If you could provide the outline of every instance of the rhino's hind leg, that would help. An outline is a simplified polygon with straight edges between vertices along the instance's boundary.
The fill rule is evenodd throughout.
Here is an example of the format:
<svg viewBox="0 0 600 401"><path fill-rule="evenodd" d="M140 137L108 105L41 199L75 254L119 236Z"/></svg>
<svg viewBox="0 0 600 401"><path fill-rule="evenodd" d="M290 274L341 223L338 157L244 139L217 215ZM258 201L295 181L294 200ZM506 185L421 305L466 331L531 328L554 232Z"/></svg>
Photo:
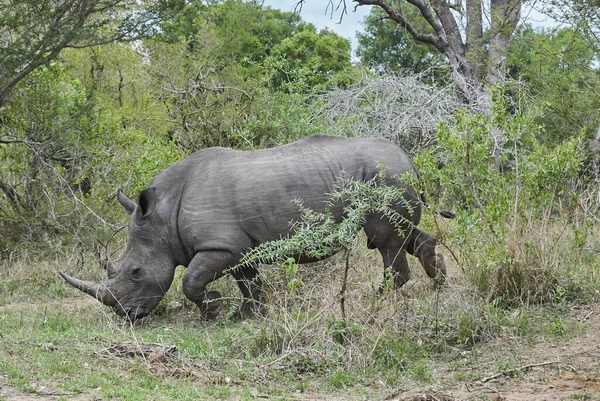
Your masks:
<svg viewBox="0 0 600 401"><path fill-rule="evenodd" d="M376 214L367 217L366 223L363 227L368 240L367 244L370 249L377 249L382 256L384 265L384 281L380 289L380 293L384 291L388 273L390 268L393 279L394 289L398 289L410 280L410 270L406 256L406 251L405 247L407 240L404 236L399 236L398 233L382 216Z"/></svg>
<svg viewBox="0 0 600 401"><path fill-rule="evenodd" d="M446 277L446 267L444 259L442 255L436 252L435 248L437 244L437 240L430 234L422 231L415 227L411 232L406 247L407 252L417 257L423 266L427 274L434 282L434 286L438 288L444 285Z"/></svg>
<svg viewBox="0 0 600 401"><path fill-rule="evenodd" d="M266 315L266 308L260 302L260 298L262 282L261 281L258 268L253 266L254 267L248 267L234 271L232 275L235 279L244 297L239 309L242 318L248 318Z"/></svg>
<svg viewBox="0 0 600 401"><path fill-rule="evenodd" d="M209 251L196 254L188 266L183 277L183 291L187 298L194 302L199 308L204 319L211 319L217 316L222 308L223 303L219 292L215 291L206 292L206 285L215 280L223 276L225 270L236 262L235 258L229 252L215 251Z"/></svg>
<svg viewBox="0 0 600 401"><path fill-rule="evenodd" d="M391 266L391 272L393 279L394 289L399 289L407 282L410 280L410 270L404 249L398 247L384 248L378 248L378 249L383 258L384 266L384 281L380 289L380 293L384 292L389 269Z"/></svg>

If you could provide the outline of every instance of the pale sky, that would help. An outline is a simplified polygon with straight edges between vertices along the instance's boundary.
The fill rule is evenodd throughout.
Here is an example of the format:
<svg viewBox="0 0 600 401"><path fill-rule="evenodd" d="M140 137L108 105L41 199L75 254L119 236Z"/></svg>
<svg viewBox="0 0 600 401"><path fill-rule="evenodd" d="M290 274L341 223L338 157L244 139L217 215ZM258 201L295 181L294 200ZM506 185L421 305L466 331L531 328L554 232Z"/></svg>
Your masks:
<svg viewBox="0 0 600 401"><path fill-rule="evenodd" d="M351 41L353 52L356 50L357 43L356 34L357 29L362 31L362 20L370 13L371 6L367 6L357 7L356 12L354 10L354 5L351 0L345 0L348 6L347 10L347 14L344 15L341 23L339 23L340 19L341 10L333 11L333 18L331 15L331 7L327 9L328 1L306 0L301 10L300 15L304 21L311 22L319 29L327 28L341 36ZM293 12L298 0L264 0L263 4L266 6L288 12ZM333 0L332 3L336 6L339 0Z"/></svg>

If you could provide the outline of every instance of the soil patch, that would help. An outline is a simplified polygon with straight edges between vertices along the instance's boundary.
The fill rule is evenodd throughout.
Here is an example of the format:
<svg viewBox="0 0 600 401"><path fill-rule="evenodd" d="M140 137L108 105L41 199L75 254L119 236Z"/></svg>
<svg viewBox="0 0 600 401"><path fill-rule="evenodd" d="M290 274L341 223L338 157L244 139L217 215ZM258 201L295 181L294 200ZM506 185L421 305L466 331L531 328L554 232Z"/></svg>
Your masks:
<svg viewBox="0 0 600 401"><path fill-rule="evenodd" d="M90 306L97 306L101 307L101 304L96 300L88 296L83 297L67 298L53 300L40 303L18 302L0 306L0 310L38 309L40 309L60 306L64 310L76 310Z"/></svg>
<svg viewBox="0 0 600 401"><path fill-rule="evenodd" d="M600 400L600 303L595 303L572 310L571 314L581 323L582 333L565 340L545 340L531 346L522 343L513 345L510 352L520 356L521 366L504 372L491 372L478 382L466 383L457 388L448 389L456 399L474 399L485 395L495 401L544 401L574 399ZM489 344L490 354L499 354L506 350L506 345L498 344Z"/></svg>

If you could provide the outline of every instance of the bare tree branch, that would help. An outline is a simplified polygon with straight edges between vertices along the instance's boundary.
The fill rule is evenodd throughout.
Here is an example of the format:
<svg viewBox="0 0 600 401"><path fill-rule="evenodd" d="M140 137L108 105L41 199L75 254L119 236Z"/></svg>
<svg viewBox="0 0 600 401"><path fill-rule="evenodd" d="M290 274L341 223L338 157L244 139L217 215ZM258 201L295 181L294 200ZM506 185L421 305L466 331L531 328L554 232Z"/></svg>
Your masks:
<svg viewBox="0 0 600 401"><path fill-rule="evenodd" d="M522 0L490 0L490 20L493 26L491 30L494 36L489 46L489 63L485 62L484 58L488 52L483 47L483 17L484 5L482 0L463 0L467 10L464 14L460 3L443 0L352 0L356 6L375 6L380 8L416 41L432 45L447 58L453 70L457 87L468 104L473 98L469 92L474 89L478 91L483 77L481 70L486 63L491 70L487 74L493 84L504 80L506 54L509 43L520 17ZM415 7L434 33L428 33L417 27L403 15L402 10L405 6ZM466 38L463 38L461 24L466 17ZM587 0L570 0L583 2Z"/></svg>
<svg viewBox="0 0 600 401"><path fill-rule="evenodd" d="M439 49L439 36L437 36L420 32L406 20L402 14L394 10L391 6L384 2L379 0L355 0L357 6L368 5L374 5L379 7L385 11L391 19L398 23L403 28L417 41L434 45Z"/></svg>
<svg viewBox="0 0 600 401"><path fill-rule="evenodd" d="M25 205L24 201L17 191L16 191L14 187L8 184L1 179L0 180L0 189L4 192L16 213L21 207Z"/></svg>

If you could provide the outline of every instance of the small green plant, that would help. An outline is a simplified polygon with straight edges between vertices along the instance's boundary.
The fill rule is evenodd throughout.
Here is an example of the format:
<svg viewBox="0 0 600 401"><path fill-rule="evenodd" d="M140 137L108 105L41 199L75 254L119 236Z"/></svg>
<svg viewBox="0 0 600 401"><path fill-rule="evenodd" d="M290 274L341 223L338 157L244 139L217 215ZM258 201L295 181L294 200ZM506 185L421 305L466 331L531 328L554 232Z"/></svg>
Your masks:
<svg viewBox="0 0 600 401"><path fill-rule="evenodd" d="M590 394L585 394L575 394L571 396L572 399L577 400L590 400L594 399L594 396Z"/></svg>
<svg viewBox="0 0 600 401"><path fill-rule="evenodd" d="M330 385L335 389L340 389L344 388L349 385L350 385L354 382L355 378L345 370L341 369L336 369L328 379Z"/></svg>
<svg viewBox="0 0 600 401"><path fill-rule="evenodd" d="M382 283L382 286L380 287L383 292L389 292L393 290L394 286L392 267L390 266L384 270L384 279Z"/></svg>
<svg viewBox="0 0 600 401"><path fill-rule="evenodd" d="M478 342L481 335L481 317L467 309L458 312L456 320L457 343L462 345L471 346Z"/></svg>
<svg viewBox="0 0 600 401"><path fill-rule="evenodd" d="M565 322L560 316L558 316L551 322L550 329L551 333L555 335L556 336L561 337L565 335L567 330Z"/></svg>
<svg viewBox="0 0 600 401"><path fill-rule="evenodd" d="M372 180L363 182L341 177L337 179L324 210L320 212L304 207L301 200L295 200L301 214L301 219L290 223L294 235L279 240L263 243L249 251L232 270L258 263L278 264L287 270L294 271L293 263L289 261L290 255L303 255L312 259L319 259L331 256L343 250L348 250L356 247L358 236L366 217L371 214L379 214L383 216L401 232L411 226L407 218L395 210L393 206L400 202L412 215L414 206L405 198L402 190L395 186L386 185L386 170L382 167ZM343 219L338 222L332 210L335 205L344 205Z"/></svg>
<svg viewBox="0 0 600 401"><path fill-rule="evenodd" d="M553 302L555 306L561 310L563 310L567 308L568 304L568 294L567 289L560 285L556 285L553 292Z"/></svg>
<svg viewBox="0 0 600 401"><path fill-rule="evenodd" d="M424 361L425 360L420 359L420 360L415 361L413 365L409 368L408 372L410 376L422 383L430 383L434 382L434 378L431 370Z"/></svg>
<svg viewBox="0 0 600 401"><path fill-rule="evenodd" d="M297 277L298 270L298 266L294 258L289 257L285 262L284 261L281 265L284 269L287 276L289 280L286 285L289 291L293 293L296 289L302 287L304 284L302 280Z"/></svg>
<svg viewBox="0 0 600 401"><path fill-rule="evenodd" d="M514 377L518 372L519 371L515 369L516 367L515 362L511 359L506 358L502 358L498 363L497 366L497 370L511 377Z"/></svg>
<svg viewBox="0 0 600 401"><path fill-rule="evenodd" d="M326 332L331 334L332 338L336 343L341 344L346 344L349 339L353 336L359 335L362 330L360 324L357 322L351 322L349 323L344 320L339 320L332 316L328 320Z"/></svg>
<svg viewBox="0 0 600 401"><path fill-rule="evenodd" d="M408 369L417 361L423 358L427 353L422 343L417 341L406 338L395 338L383 337L374 349L373 358L376 363L381 367L385 369L390 369L396 372L402 372Z"/></svg>

